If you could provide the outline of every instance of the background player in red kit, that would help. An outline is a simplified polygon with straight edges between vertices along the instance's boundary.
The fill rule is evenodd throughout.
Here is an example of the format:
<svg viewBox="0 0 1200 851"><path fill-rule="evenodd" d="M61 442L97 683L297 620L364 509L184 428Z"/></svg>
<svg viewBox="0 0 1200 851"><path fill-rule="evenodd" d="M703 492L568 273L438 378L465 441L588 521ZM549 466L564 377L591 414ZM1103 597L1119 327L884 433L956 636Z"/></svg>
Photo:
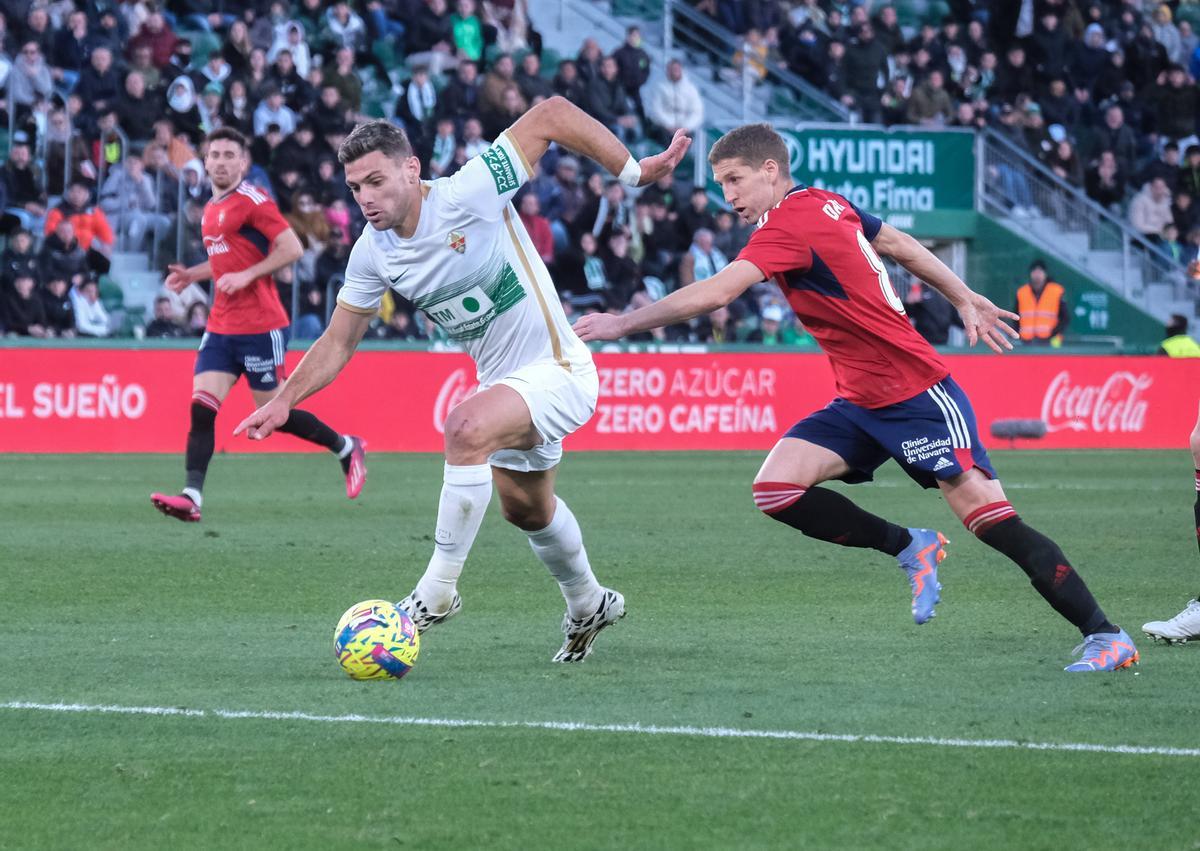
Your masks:
<svg viewBox="0 0 1200 851"><path fill-rule="evenodd" d="M757 124L730 131L713 146L708 159L727 202L745 220L759 225L739 257L713 277L678 290L656 303L623 315L584 315L574 326L582 340L612 339L677 322L724 307L760 280L775 280L804 325L830 357L838 395L831 404L794 425L776 445L757 474L753 489L757 508L811 537L845 546L872 548L896 557L911 581L913 615L918 624L929 621L941 596L936 567L944 554L945 537L933 530L903 528L862 510L846 497L816 485L835 478L851 483L869 481L876 469L891 457L923 488L938 487L955 514L982 541L1017 562L1050 605L1084 634L1078 658L1066 671L1114 670L1139 661L1132 640L1107 617L1055 542L1023 523L1007 500L978 436L970 403L932 347L912 329L877 252L886 254L941 292L957 307L972 346L980 339L999 353L1016 333L1001 320L1016 317L970 289L918 241L862 211L836 193L795 185L789 173L787 146L768 124Z"/></svg>
<svg viewBox="0 0 1200 851"><path fill-rule="evenodd" d="M200 521L203 482L214 450L214 424L219 407L240 375L245 375L258 408L275 396L284 380L283 363L288 337L289 318L280 301L271 273L297 260L302 254L301 242L264 191L242 180L248 164L246 139L234 129L221 128L208 135L205 165L214 193L203 214L202 233L209 261L190 268L172 265L165 284L177 293L192 283L213 278L215 297L195 364L190 426L186 451L186 483L181 495L151 494L152 504L166 515L187 521ZM347 496L352 499L360 493L366 477L364 443L356 437L339 434L310 413L294 409L280 430L329 449L339 457L346 479Z"/></svg>

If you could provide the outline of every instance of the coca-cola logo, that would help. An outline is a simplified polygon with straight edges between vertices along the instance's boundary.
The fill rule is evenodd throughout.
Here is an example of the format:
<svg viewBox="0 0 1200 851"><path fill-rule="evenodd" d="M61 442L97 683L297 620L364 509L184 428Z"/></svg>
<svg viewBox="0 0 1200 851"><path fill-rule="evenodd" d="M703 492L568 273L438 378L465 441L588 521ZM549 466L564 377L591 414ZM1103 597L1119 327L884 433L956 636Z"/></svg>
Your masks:
<svg viewBox="0 0 1200 851"><path fill-rule="evenodd" d="M444 427L447 416L451 410L475 392L478 388L477 383L472 380L465 369L458 369L449 375L445 381L437 396L433 410L433 425L439 434L444 433Z"/></svg>
<svg viewBox="0 0 1200 851"><path fill-rule="evenodd" d="M1096 433L1140 432L1144 429L1148 404L1140 395L1152 385L1154 379L1146 373L1137 374L1127 371L1114 372L1101 384L1072 384L1070 372L1063 370L1050 382L1043 399L1041 417L1046 423L1048 432L1068 430L1079 432L1090 431Z"/></svg>

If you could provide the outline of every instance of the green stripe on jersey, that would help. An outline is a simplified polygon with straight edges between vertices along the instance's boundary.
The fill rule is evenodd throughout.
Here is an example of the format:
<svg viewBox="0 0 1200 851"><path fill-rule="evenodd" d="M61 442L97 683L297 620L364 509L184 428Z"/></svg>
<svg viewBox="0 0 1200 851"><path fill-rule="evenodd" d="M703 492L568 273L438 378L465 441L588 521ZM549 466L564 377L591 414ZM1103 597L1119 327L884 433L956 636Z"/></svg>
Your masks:
<svg viewBox="0 0 1200 851"><path fill-rule="evenodd" d="M482 337L491 322L526 297L526 292L514 270L501 255L495 255L491 261L466 278L442 287L415 300L414 304L447 333L451 340L461 342Z"/></svg>
<svg viewBox="0 0 1200 851"><path fill-rule="evenodd" d="M502 195L519 187L516 170L507 151L500 144L495 144L481 154L481 158L488 167L496 186L497 194Z"/></svg>

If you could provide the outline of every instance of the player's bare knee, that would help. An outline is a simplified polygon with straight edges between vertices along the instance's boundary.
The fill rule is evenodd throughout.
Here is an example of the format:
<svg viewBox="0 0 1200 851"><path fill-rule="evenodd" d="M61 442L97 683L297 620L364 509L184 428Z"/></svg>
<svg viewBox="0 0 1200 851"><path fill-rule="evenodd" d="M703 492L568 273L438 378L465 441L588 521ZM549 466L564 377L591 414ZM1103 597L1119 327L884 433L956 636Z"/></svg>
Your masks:
<svg viewBox="0 0 1200 851"><path fill-rule="evenodd" d="M452 456L475 458L489 454L490 450L489 444L490 436L485 424L477 417L452 411L446 421L444 431L445 446L448 459Z"/></svg>
<svg viewBox="0 0 1200 851"><path fill-rule="evenodd" d="M1200 465L1200 422L1190 435L1190 449L1194 459L1199 467Z"/></svg>
<svg viewBox="0 0 1200 851"><path fill-rule="evenodd" d="M522 500L504 500L502 504L502 513L505 521L527 532L539 531L549 526L553 518L553 508Z"/></svg>

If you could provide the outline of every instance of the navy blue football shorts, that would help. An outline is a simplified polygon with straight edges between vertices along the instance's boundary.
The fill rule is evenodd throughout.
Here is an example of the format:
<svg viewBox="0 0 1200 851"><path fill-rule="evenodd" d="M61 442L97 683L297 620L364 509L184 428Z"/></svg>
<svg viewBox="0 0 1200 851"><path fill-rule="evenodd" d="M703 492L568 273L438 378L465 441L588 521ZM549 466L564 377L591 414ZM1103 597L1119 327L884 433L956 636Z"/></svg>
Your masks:
<svg viewBox="0 0 1200 851"><path fill-rule="evenodd" d="M289 329L285 327L261 334L232 335L207 332L202 337L194 368L194 374L210 371L226 372L237 376L245 375L251 388L257 391L274 391L286 376L284 369L284 357L289 337Z"/></svg>
<svg viewBox="0 0 1200 851"><path fill-rule="evenodd" d="M924 488L936 488L939 480L949 479L977 466L990 478L997 477L978 434L974 413L966 394L950 376L924 392L899 403L876 409L864 408L840 398L795 424L784 436L805 440L828 449L846 461L851 471L841 479L851 484L871 481L875 470L890 458L896 460L908 475Z"/></svg>

